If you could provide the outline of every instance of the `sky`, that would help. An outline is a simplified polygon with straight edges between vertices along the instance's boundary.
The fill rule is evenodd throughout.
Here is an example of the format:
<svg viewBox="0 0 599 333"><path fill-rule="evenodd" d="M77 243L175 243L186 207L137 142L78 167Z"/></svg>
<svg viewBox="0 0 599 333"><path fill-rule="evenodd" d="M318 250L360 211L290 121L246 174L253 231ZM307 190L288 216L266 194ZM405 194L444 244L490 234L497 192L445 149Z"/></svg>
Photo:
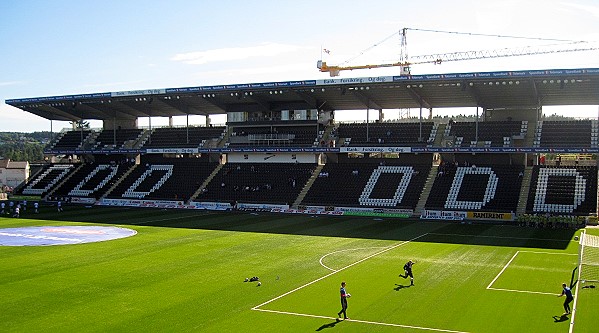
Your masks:
<svg viewBox="0 0 599 333"><path fill-rule="evenodd" d="M133 90L260 82L325 79L329 74L317 71L316 63L321 57L331 65L353 65L394 62L399 60L400 44L399 32L403 27L480 34L529 37L525 39L434 33L409 29L407 39L408 55L505 48L554 43L530 38L599 41L599 2L595 0L473 0L433 1L361 0L277 1L195 0L146 1L112 0L97 1L41 0L0 1L0 131L50 131L50 121L6 105L5 99ZM436 65L421 64L412 66L412 74L454 73L485 71L574 68L599 68L599 53L595 51L453 62ZM579 117L597 117L599 106L561 108L545 108L545 113L565 113ZM340 77L363 77L399 74L399 68L342 72ZM335 119L365 119L365 112L339 112ZM54 132L70 125L65 122L52 122ZM152 119L152 126L167 124L167 119ZM397 117L400 111L389 111L387 119ZM175 119L175 124L185 124L185 120ZM222 116L212 123L224 123ZM203 117L190 122L204 123ZM147 119L140 119L139 125L143 126ZM98 121L91 126L102 126Z"/></svg>

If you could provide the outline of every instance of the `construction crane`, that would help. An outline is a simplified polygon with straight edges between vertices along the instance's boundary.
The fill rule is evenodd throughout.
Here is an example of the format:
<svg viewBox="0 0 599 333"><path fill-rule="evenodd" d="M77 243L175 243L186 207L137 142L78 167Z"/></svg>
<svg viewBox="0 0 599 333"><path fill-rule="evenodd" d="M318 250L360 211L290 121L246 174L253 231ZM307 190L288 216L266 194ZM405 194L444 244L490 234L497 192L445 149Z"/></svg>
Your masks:
<svg viewBox="0 0 599 333"><path fill-rule="evenodd" d="M422 64L440 64L444 62L481 59L500 58L505 57L562 53L569 52L592 51L599 50L599 47L587 41L563 40L558 39L538 38L470 33L444 31L408 28L400 29L401 45L400 58L398 62L378 64L350 66L330 66L325 62L320 59L317 63L317 68L322 72L329 72L331 77L339 76L340 72L345 70L368 69L392 67L399 67L401 75L410 75L410 69L411 65ZM435 32L476 36L499 37L540 40L558 42L554 44L535 46L527 46L515 48L506 48L487 50L466 51L446 53L441 53L415 56L408 59L407 48L407 30L414 30L430 32ZM396 35L396 32L382 41L383 42ZM377 43L365 51L370 50L381 43Z"/></svg>

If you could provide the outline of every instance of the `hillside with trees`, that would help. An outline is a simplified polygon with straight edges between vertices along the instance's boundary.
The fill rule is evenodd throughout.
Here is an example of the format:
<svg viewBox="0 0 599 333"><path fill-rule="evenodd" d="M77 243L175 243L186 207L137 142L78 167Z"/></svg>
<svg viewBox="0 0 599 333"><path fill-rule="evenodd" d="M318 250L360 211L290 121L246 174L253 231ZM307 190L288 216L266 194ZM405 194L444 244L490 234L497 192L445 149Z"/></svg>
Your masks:
<svg viewBox="0 0 599 333"><path fill-rule="evenodd" d="M18 132L0 132L0 158L7 159L14 161L24 161L35 162L44 160L43 149L50 139L50 132L44 132L22 133Z"/></svg>

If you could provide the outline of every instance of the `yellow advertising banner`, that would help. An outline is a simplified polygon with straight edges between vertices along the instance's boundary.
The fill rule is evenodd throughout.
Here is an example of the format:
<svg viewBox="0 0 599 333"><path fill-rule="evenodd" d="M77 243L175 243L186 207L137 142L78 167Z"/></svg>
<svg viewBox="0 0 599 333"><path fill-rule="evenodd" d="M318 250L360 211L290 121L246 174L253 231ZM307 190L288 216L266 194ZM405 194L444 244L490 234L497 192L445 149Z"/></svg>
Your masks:
<svg viewBox="0 0 599 333"><path fill-rule="evenodd" d="M512 213L508 213L486 212L467 212L467 219L489 220L514 220L514 214Z"/></svg>

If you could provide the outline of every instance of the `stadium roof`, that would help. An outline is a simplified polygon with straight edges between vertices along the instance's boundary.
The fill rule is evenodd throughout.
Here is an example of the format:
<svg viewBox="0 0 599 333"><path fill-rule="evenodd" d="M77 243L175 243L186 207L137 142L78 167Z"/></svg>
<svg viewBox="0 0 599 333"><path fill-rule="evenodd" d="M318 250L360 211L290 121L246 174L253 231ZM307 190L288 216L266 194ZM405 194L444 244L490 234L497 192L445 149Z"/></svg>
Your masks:
<svg viewBox="0 0 599 333"><path fill-rule="evenodd" d="M7 104L50 120L73 121L84 119L108 120L117 119L133 119L141 117L164 117L190 115L209 115L240 111L262 111L292 109L349 110L413 108L481 107L486 108L533 108L539 106L568 105L599 105L599 68L561 69L443 74L329 79L225 85L140 90L5 100Z"/></svg>

